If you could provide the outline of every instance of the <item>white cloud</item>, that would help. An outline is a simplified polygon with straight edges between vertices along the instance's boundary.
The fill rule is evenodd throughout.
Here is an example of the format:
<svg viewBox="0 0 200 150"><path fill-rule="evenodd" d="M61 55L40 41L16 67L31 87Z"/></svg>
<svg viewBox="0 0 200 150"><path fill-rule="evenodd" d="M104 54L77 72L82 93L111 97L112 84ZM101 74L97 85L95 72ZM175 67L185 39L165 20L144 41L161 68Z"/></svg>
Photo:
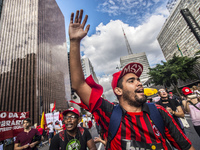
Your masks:
<svg viewBox="0 0 200 150"><path fill-rule="evenodd" d="M114 16L122 14L131 15L135 15L146 16L143 14L148 13L153 14L151 13L155 11L155 8L159 7L166 0L138 0L105 0L104 2L99 4L98 6L98 10L104 12L108 13L110 16Z"/></svg>
<svg viewBox="0 0 200 150"><path fill-rule="evenodd" d="M85 37L82 41L82 45L81 50L85 52L85 57L88 57L91 61L93 65L95 71L99 79L100 84L104 87L104 93L108 100L112 101L116 98L112 91L111 84L112 74L118 71L116 68L120 63L120 57L123 56L128 55L127 48L125 42L124 35L123 37L122 26L125 32L131 48L132 48L133 53L147 52L146 53L151 67L155 66L155 64L160 63L160 61L164 59L162 52L156 38L166 18L162 15L153 15L145 22L137 27L130 26L126 24L119 20L112 20L107 24L100 23L96 28L96 33L89 37L89 36Z"/></svg>

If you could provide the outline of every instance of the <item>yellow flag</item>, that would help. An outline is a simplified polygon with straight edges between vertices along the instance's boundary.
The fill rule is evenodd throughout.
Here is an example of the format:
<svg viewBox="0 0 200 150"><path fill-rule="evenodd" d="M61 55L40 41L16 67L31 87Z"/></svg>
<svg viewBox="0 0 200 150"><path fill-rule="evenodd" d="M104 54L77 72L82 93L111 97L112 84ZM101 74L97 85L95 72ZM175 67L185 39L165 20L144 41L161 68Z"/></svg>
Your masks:
<svg viewBox="0 0 200 150"><path fill-rule="evenodd" d="M41 128L45 129L43 128L45 128L46 120L44 112L42 113L41 124Z"/></svg>

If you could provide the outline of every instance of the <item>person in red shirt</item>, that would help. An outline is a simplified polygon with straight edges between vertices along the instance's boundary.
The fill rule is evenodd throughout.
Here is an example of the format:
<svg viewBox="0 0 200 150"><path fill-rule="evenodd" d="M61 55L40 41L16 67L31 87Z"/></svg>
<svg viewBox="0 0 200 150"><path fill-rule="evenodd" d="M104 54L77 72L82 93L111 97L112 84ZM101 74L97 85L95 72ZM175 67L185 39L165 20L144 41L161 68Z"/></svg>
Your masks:
<svg viewBox="0 0 200 150"><path fill-rule="evenodd" d="M153 122L150 119L150 114L149 109L146 103L146 99L144 93L144 89L142 84L139 78L143 70L143 66L138 63L130 63L125 66L122 70L114 74L113 75L112 88L119 101L119 104L122 110L122 117L120 125L117 132L108 149L116 150L135 149L145 149L170 150L172 149L165 139L167 139L172 145L178 149L185 149L194 150L194 148L191 144L190 140L184 134L170 114L166 111L164 107L157 105L156 106L160 113L163 119L165 126L165 136L160 133ZM87 20L88 16L86 15L82 22L83 10L76 12L75 16L73 12L71 16L69 28L70 46L70 71L72 87L76 92L82 101L80 105L91 112L102 127L102 128L106 130L106 136L108 136L108 130L110 119L114 106L114 104L106 100L101 97L103 90L102 86L96 84L90 75L85 81L82 69L80 54L80 43L82 39L86 36L89 30L90 24L85 27Z"/></svg>
<svg viewBox="0 0 200 150"><path fill-rule="evenodd" d="M37 126L37 128L36 128L41 135L43 135L43 133L44 129L40 127L42 126L39 126L41 125Z"/></svg>

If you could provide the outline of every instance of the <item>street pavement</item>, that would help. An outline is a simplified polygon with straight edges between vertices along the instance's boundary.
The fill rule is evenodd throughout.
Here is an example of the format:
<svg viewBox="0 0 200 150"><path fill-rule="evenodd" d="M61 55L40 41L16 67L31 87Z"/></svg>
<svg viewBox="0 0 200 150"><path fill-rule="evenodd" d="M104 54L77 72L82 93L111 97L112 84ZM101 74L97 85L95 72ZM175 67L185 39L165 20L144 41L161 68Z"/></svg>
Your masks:
<svg viewBox="0 0 200 150"><path fill-rule="evenodd" d="M192 143L192 144L196 150L200 150L200 138L196 132L193 126L190 115L189 114L185 114L185 116L190 126L189 128L185 128L186 135L190 140Z"/></svg>
<svg viewBox="0 0 200 150"><path fill-rule="evenodd" d="M186 114L185 116L190 126L189 128L185 128L186 136L191 140L192 144L196 150L200 150L200 138L196 132L192 124L191 119L189 114ZM93 140L95 136L96 138L98 135L96 128L93 126L91 129L91 133ZM99 143L97 145L96 143L97 150L105 150L103 145ZM48 150L49 148L48 144L46 145L41 148L38 149L40 150Z"/></svg>

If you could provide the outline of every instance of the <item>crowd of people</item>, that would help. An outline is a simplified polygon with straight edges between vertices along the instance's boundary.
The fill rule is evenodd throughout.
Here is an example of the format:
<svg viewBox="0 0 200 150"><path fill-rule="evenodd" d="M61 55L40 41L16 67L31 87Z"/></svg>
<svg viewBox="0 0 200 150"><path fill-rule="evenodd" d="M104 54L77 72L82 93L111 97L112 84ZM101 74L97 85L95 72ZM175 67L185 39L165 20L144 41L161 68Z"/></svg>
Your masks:
<svg viewBox="0 0 200 150"><path fill-rule="evenodd" d="M120 71L113 74L113 79L111 84L113 91L119 102L118 104L112 103L101 97L103 90L102 86L96 84L91 75L85 80L80 59L80 42L88 33L90 25L86 25L88 16L86 15L83 20L83 10L81 10L76 12L76 14L72 13L71 16L69 28L70 48L70 68L72 87L81 99L81 103L74 102L89 112L81 116L79 111L72 107L62 112L63 116L63 127L57 121L54 126L52 122L46 128L49 132L49 140L50 150L63 150L67 149L86 150L97 150L95 143L101 142L108 150L142 149L171 150L177 149L182 150L195 150L184 129L185 125L181 119L185 118L185 113L189 113L196 132L200 137L200 92L197 86L193 86L192 89L185 87L182 90L182 96L177 96L165 89L158 89L159 101L155 103L146 103L147 99L144 94L144 88L139 78L143 70L142 64L134 62L128 64ZM25 130L17 136L15 143L15 149L36 149L43 138L41 131L30 128L30 120L25 119L23 125ZM90 128L95 125L100 136L92 139ZM31 141L35 137L37 137L35 141ZM95 122L93 122L92 115L94 118Z"/></svg>

